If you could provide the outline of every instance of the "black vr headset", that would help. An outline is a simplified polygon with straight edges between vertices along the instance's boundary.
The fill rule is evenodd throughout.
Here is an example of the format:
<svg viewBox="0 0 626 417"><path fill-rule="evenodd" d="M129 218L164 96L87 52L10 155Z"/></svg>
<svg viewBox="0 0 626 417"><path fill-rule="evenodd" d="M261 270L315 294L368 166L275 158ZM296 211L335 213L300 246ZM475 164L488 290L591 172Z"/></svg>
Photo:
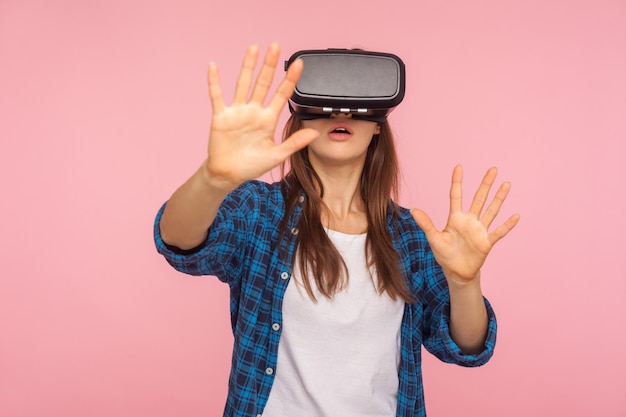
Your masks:
<svg viewBox="0 0 626 417"><path fill-rule="evenodd" d="M289 101L289 109L298 119L305 120L327 117L334 113L350 113L353 118L379 122L384 121L390 112L403 100L405 91L405 69L403 61L394 54L358 50L338 49L327 49L325 50L306 50L295 52L285 64L285 70L298 58L302 59L304 66L302 74Z"/></svg>

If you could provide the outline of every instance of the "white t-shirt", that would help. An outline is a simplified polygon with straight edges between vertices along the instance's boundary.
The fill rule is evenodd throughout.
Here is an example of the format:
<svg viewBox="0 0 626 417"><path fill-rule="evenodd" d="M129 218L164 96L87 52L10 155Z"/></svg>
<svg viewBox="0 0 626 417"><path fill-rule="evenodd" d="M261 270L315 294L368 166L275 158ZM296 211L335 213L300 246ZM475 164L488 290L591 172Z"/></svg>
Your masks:
<svg viewBox="0 0 626 417"><path fill-rule="evenodd" d="M376 277L367 266L365 252L366 234L353 235L327 230L329 237L342 256L350 274L347 288L337 293L330 299L320 294L313 282L317 303L311 299L304 288L297 263L283 299L283 319L275 379L263 417L367 417L394 417L396 413L398 382L398 369L400 358L400 329L404 308L404 301L400 299L394 301L386 293L378 294L375 283Z"/></svg>

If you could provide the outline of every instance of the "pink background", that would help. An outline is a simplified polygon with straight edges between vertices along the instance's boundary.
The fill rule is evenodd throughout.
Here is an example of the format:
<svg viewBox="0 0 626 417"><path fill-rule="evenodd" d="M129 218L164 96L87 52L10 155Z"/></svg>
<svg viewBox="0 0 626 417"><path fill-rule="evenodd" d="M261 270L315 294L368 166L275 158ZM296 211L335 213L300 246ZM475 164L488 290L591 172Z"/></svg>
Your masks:
<svg viewBox="0 0 626 417"><path fill-rule="evenodd" d="M514 187L502 215L523 214L517 229L497 246L484 269L484 289L497 311L500 329L495 358L483 368L469 369L445 365L427 355L424 366L428 410L430 416L626 416L626 267L626 187L626 3L620 0L556 1L325 1L289 3L276 0L63 1L0 0L0 232L0 417L86 416L220 416L225 397L231 345L227 288L212 277L191 278L173 271L153 249L152 234L153 215L173 190L194 171L204 157L210 114L204 74L211 59L219 65L228 96L246 46L280 41L284 59L300 48L355 47L398 53L407 64L408 89L405 101L391 117L402 157L403 205L424 207L441 227L446 215L449 177L454 163L464 163L468 195L488 167L495 164Z"/></svg>

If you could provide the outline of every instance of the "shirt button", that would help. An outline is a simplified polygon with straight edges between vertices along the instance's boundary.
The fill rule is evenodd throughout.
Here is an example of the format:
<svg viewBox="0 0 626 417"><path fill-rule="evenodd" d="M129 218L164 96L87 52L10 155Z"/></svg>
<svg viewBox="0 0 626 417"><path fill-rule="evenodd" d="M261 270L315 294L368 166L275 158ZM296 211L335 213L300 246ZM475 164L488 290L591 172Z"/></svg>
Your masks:
<svg viewBox="0 0 626 417"><path fill-rule="evenodd" d="M298 199L299 202L302 203L304 202L305 198L302 194Z"/></svg>
<svg viewBox="0 0 626 417"><path fill-rule="evenodd" d="M265 372L266 372L267 375L272 375L274 371L273 370L271 367L268 367Z"/></svg>
<svg viewBox="0 0 626 417"><path fill-rule="evenodd" d="M262 417L262 415L261 414L257 414L256 417Z"/></svg>
<svg viewBox="0 0 626 417"><path fill-rule="evenodd" d="M274 331L278 331L280 328L280 324L278 323L274 323L272 324L272 328Z"/></svg>
<svg viewBox="0 0 626 417"><path fill-rule="evenodd" d="M282 272L281 275L281 279L286 280L289 276L290 275L286 272Z"/></svg>
<svg viewBox="0 0 626 417"><path fill-rule="evenodd" d="M293 235L297 235L299 232L300 231L296 228L292 228L291 232Z"/></svg>

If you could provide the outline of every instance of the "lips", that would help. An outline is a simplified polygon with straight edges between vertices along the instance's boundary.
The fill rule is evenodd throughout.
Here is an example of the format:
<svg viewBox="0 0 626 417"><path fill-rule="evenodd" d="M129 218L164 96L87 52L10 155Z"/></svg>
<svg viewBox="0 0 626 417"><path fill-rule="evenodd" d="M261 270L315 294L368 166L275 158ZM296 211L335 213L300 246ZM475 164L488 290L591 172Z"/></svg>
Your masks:
<svg viewBox="0 0 626 417"><path fill-rule="evenodd" d="M330 128L327 133L330 138L334 140L345 140L350 137L353 133L352 129L350 128L349 124L345 123L334 123Z"/></svg>

